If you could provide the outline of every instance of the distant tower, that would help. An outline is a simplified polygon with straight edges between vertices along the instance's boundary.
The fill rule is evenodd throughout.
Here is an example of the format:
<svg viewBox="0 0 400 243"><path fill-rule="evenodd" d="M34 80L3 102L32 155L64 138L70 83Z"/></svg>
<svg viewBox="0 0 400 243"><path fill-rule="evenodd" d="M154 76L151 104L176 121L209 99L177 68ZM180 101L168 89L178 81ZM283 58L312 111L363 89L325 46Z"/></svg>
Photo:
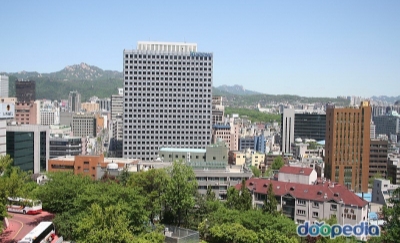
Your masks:
<svg viewBox="0 0 400 243"><path fill-rule="evenodd" d="M281 117L281 141L282 139L281 147L281 151L284 153L290 153L291 151L291 145L294 141L294 126L295 110L293 109L284 109Z"/></svg>
<svg viewBox="0 0 400 243"><path fill-rule="evenodd" d="M17 80L15 83L16 94L17 102L22 103L29 103L36 100L36 88L35 81L31 80Z"/></svg>
<svg viewBox="0 0 400 243"><path fill-rule="evenodd" d="M8 76L2 75L0 75L0 97L8 97L9 95L9 80Z"/></svg>
<svg viewBox="0 0 400 243"><path fill-rule="evenodd" d="M76 91L71 91L69 95L68 103L69 111L74 112L79 112L81 108L81 94Z"/></svg>

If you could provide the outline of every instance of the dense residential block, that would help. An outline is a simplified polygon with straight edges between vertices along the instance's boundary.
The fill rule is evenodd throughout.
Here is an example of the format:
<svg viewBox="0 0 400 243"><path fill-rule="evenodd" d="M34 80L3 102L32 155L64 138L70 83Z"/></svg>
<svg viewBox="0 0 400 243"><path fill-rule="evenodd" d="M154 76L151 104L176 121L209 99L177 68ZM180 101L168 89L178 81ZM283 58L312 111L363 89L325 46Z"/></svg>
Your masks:
<svg viewBox="0 0 400 243"><path fill-rule="evenodd" d="M213 53L197 52L197 44L185 43L145 42L138 42L137 50L124 50L123 55L124 88L123 135L123 158L136 158L144 160L155 160L159 148L167 147L203 149L211 143L212 103Z"/></svg>

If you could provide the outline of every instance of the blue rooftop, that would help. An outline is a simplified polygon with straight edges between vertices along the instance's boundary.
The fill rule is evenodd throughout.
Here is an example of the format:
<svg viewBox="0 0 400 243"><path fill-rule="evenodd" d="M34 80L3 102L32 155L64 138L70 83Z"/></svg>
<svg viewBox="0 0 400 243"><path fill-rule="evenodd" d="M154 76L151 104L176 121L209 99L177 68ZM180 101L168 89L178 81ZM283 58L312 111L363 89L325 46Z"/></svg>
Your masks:
<svg viewBox="0 0 400 243"><path fill-rule="evenodd" d="M184 148L160 148L160 152L172 152L189 153L206 153L206 149L200 149Z"/></svg>
<svg viewBox="0 0 400 243"><path fill-rule="evenodd" d="M368 201L366 202L371 202L372 198L372 193L364 193L364 200ZM361 199L362 197L362 193L356 193L356 195L360 197Z"/></svg>

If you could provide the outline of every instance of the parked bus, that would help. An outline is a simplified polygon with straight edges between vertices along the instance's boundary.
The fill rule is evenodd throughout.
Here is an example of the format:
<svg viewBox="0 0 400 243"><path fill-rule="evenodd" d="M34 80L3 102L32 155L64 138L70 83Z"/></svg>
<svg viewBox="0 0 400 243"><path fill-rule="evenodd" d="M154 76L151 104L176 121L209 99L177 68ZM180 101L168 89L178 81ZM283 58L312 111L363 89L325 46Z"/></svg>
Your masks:
<svg viewBox="0 0 400 243"><path fill-rule="evenodd" d="M55 237L55 228L53 223L51 222L41 222L30 232L23 238L19 241L17 242L20 243L50 243Z"/></svg>
<svg viewBox="0 0 400 243"><path fill-rule="evenodd" d="M41 201L21 198L10 198L9 196L8 201L7 210L10 212L28 214L38 214L42 212L42 205Z"/></svg>

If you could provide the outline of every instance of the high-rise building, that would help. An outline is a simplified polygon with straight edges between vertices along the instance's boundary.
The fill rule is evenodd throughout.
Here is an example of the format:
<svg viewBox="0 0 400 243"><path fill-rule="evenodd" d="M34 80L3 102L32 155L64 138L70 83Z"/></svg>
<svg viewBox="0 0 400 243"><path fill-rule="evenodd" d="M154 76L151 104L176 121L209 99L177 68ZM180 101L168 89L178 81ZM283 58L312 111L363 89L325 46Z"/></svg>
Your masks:
<svg viewBox="0 0 400 243"><path fill-rule="evenodd" d="M329 179L346 186L350 189L359 192L368 192L370 148L370 133L371 107L369 101L363 101L359 108L336 108L333 106L328 106L326 115L325 164L325 176Z"/></svg>
<svg viewBox="0 0 400 243"><path fill-rule="evenodd" d="M393 134L400 134L400 115L395 111L391 111L385 115L381 116L377 116L373 117L373 121L375 125L375 132L377 136L383 134L388 136L389 137Z"/></svg>
<svg viewBox="0 0 400 243"><path fill-rule="evenodd" d="M224 107L222 101L222 97L220 96L213 96L212 105L212 124L221 124L225 121L223 121L224 115Z"/></svg>
<svg viewBox="0 0 400 243"><path fill-rule="evenodd" d="M123 158L136 158L144 160L151 160L157 157L159 148L166 147L202 149L211 143L212 103L213 53L197 52L197 44L185 43L150 42L139 42L136 50L124 50L123 54L124 68L124 106L123 123L124 127L123 146Z"/></svg>
<svg viewBox="0 0 400 243"><path fill-rule="evenodd" d="M7 97L8 97L9 93L9 80L8 76L2 75L0 75L0 97L4 98Z"/></svg>
<svg viewBox="0 0 400 243"><path fill-rule="evenodd" d="M72 116L72 131L74 136L79 137L96 137L97 133L96 132L97 125L95 116L92 114L83 114L79 113Z"/></svg>
<svg viewBox="0 0 400 243"><path fill-rule="evenodd" d="M371 178L378 175L384 177L382 178L387 178L388 155L388 148L389 144L387 140L379 139L371 139L370 144L370 151L369 172L369 178Z"/></svg>
<svg viewBox="0 0 400 243"><path fill-rule="evenodd" d="M29 103L36 100L36 86L35 81L31 80L17 80L15 83L16 94L17 102L20 103Z"/></svg>
<svg viewBox="0 0 400 243"><path fill-rule="evenodd" d="M38 173L43 172L47 170L47 162L49 158L49 126L33 125L20 125L10 124L7 125L6 138L7 142L6 147L7 152L13 160L13 165L19 167L25 171L31 171L34 173Z"/></svg>
<svg viewBox="0 0 400 243"><path fill-rule="evenodd" d="M95 102L99 104L100 111L110 111L111 109L111 99L109 98L105 98L103 99L99 99Z"/></svg>
<svg viewBox="0 0 400 243"><path fill-rule="evenodd" d="M325 139L326 119L326 114L308 113L296 113L294 117L294 137L295 139L299 138L304 139L314 139L320 141Z"/></svg>
<svg viewBox="0 0 400 243"><path fill-rule="evenodd" d="M68 102L69 111L74 112L79 112L81 108L81 94L76 91L70 91L69 95Z"/></svg>
<svg viewBox="0 0 400 243"><path fill-rule="evenodd" d="M119 94L113 95L111 97L111 120L113 121L117 119L122 119L123 115L124 108L123 105L124 102L123 89L117 89L119 90ZM121 93L122 90L122 95Z"/></svg>
<svg viewBox="0 0 400 243"><path fill-rule="evenodd" d="M295 137L294 136L295 113L295 109L284 109L281 118L281 147L281 151L284 153L290 153L291 151L291 145L294 141Z"/></svg>

